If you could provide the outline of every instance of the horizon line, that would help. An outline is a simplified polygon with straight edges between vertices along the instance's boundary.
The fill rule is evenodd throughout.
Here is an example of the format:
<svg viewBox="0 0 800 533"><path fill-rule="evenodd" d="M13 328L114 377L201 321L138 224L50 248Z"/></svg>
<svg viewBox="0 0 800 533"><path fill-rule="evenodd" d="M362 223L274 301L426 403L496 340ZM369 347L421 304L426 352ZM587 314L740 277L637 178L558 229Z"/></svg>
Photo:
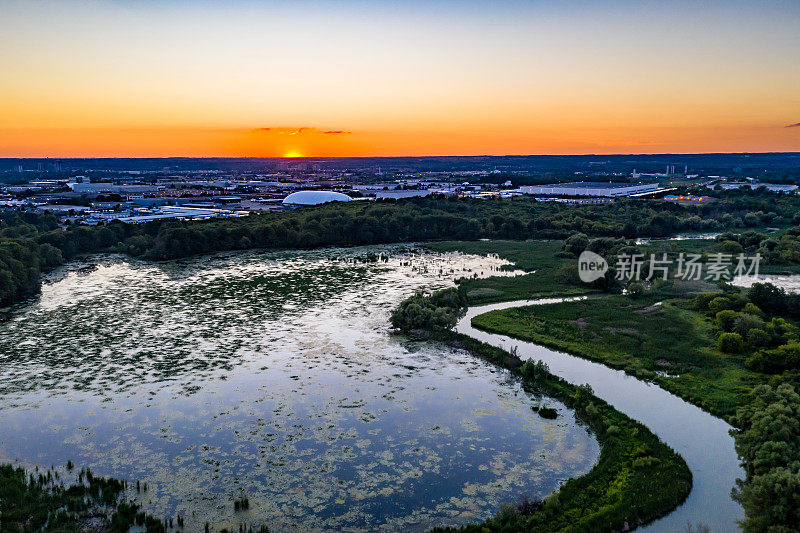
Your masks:
<svg viewBox="0 0 800 533"><path fill-rule="evenodd" d="M665 152L631 153L620 152L610 153L541 153L519 154L479 154L459 155L449 154L427 155L374 155L352 156L294 156L290 157L280 156L241 156L221 155L187 156L183 155L155 156L61 156L54 155L42 156L0 156L0 160L16 159L21 160L52 159L70 160L91 159L253 159L276 160L327 159L373 159L378 158L389 159L412 158L472 158L476 157L491 158L516 157L550 157L627 156L638 157L642 156L687 155L760 155L787 154L800 155L800 150L796 151L769 151L703 152Z"/></svg>

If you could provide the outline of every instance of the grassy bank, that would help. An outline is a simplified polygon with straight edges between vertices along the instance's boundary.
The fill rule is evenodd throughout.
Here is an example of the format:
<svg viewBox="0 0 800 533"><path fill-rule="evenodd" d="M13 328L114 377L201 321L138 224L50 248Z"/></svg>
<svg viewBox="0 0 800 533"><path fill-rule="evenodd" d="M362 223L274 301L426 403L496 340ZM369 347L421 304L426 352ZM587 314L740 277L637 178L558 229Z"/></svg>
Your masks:
<svg viewBox="0 0 800 533"><path fill-rule="evenodd" d="M693 297L700 292L716 293L719 289L715 284L703 281L671 285L647 292L636 300L624 295L602 293L584 286L564 273L569 269L576 272L576 259L563 253L564 241L482 241L433 243L425 246L433 250L496 255L513 262L508 268L525 270L528 274L516 277L463 280L458 289L469 305L552 296L589 295L588 300L494 311L474 318L473 325L485 330L533 342L599 362L651 381L710 412L731 421L737 410L749 403L748 395L757 385L769 383L769 376L747 367L745 363L752 351L732 352L721 351L718 346L719 326L712 311L695 309ZM732 243L724 238L717 240L651 241L637 251L644 254L665 252L675 260L679 253L707 255L725 251ZM772 254L784 257L796 244L796 237L787 235L775 241ZM794 263L768 264L762 266L763 271L790 271L798 266ZM737 238L747 245L746 234ZM747 253L756 253L756 248L748 248Z"/></svg>
<svg viewBox="0 0 800 533"><path fill-rule="evenodd" d="M670 391L718 416L730 419L747 400L746 395L756 383L763 382L763 375L745 369L743 354L725 353L718 351L714 325L701 313L685 308L686 301L676 300L660 302L654 297L635 300L623 295L603 295L586 300L494 311L474 318L473 325L481 329L537 343L593 360L655 382Z"/></svg>
<svg viewBox="0 0 800 533"><path fill-rule="evenodd" d="M579 295L591 292L588 288L576 285L569 275L569 271L575 271L576 258L557 256L562 247L562 241L481 241L463 242L450 241L426 244L425 248L438 252L458 252L481 255L494 254L513 263L509 268L523 270L526 274L514 277L495 277L480 279L468 279L460 282L459 289L471 306L502 301L508 301L556 295Z"/></svg>
<svg viewBox="0 0 800 533"><path fill-rule="evenodd" d="M754 287L745 295L735 291L699 296L692 301L679 299L657 305L652 298L647 301L633 301L626 296L608 295L584 301L512 309L484 314L472 320L477 327L551 346L647 377L690 402L727 419L736 429L732 432L746 474L731 491L734 499L743 505L746 518L740 523L744 532L796 531L800 513L800 396L796 392L800 387L800 337L797 326L790 320L769 315L753 303L759 301L764 309L769 309L771 296L779 309L786 302L797 302L798 298L772 289ZM691 302L697 310L685 307Z"/></svg>
<svg viewBox="0 0 800 533"><path fill-rule="evenodd" d="M732 495L745 509L745 518L740 524L745 532L796 531L800 513L800 427L797 422L800 407L800 311L800 295L787 293L770 284L757 284L745 291L721 283L673 281L640 284L626 295L596 293L583 301L516 308L488 313L472 319L475 327L545 345L602 363L652 381L686 400L729 421L746 476L733 488ZM761 273L796 273L800 265L800 227L767 236L751 232L721 235L717 240L653 241L635 249L636 254L665 253L674 260L681 254L699 254L705 264L715 253L761 255ZM472 290L476 290L484 280L474 280ZM484 251L491 253L495 250L489 245ZM502 282L513 285L514 278Z"/></svg>
<svg viewBox="0 0 800 533"><path fill-rule="evenodd" d="M543 501L528 501L506 506L492 519L480 524L465 526L456 530L471 532L500 531L603 531L622 530L646 523L666 514L685 500L691 490L692 476L683 459L644 426L628 417L593 395L590 387L573 385L549 373L546 366L540 363L523 362L513 354L434 325L423 331L428 338L449 343L507 369L521 379L526 391L556 398L575 411L577 418L586 424L597 437L601 450L597 465L586 475L566 481L559 491ZM439 315L446 324L459 312L458 296L447 297L445 290L430 299L443 305L421 305L419 295L403 303L393 315L396 326L424 324L425 320L415 321L410 318L411 311L420 309L424 316ZM416 335L423 332L417 327Z"/></svg>

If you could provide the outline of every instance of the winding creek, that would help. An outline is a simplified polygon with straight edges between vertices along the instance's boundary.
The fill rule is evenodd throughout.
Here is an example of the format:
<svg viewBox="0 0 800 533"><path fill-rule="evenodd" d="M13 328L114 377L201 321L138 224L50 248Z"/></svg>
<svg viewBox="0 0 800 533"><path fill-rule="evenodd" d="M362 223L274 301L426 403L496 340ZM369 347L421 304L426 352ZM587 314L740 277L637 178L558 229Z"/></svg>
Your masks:
<svg viewBox="0 0 800 533"><path fill-rule="evenodd" d="M294 252L243 252L156 264L105 255L69 265L49 275L39 299L14 308L0 324L0 459L28 466L63 465L69 460L98 474L148 482L149 492L136 497L156 516L185 515L189 530L201 529L206 520L217 528L268 523L271 530L393 530L422 531L438 525L466 524L493 516L501 504L516 501L520 496L543 497L557 489L560 482L590 471L600 453L596 440L560 402L545 400L561 414L557 420L545 420L530 409L534 401L508 373L458 350L390 335L388 313L414 290L449 287L459 277L518 274L499 270L508 263L497 258L424 252L407 245ZM653 385L580 358L472 328L470 318L489 310L547 302L541 300L474 307L456 326L460 332L501 347L517 346L520 357L545 360L552 372L576 384L589 383L597 395L650 428L687 460L695 479L690 497L678 510L648 527L656 531L679 531L688 521L706 523L714 531L732 531L742 511L728 496L740 472L727 424ZM233 499L246 495L251 501L250 511L234 513Z"/></svg>
<svg viewBox="0 0 800 533"><path fill-rule="evenodd" d="M576 384L588 383L596 395L608 402L620 411L644 424L685 459L693 475L693 488L687 500L677 510L642 529L670 532L681 531L688 522L707 524L712 532L726 532L739 530L735 521L743 517L743 509L731 499L730 494L737 478L743 478L745 472L740 468L733 439L728 433L731 428L726 422L707 413L659 387L603 365L532 343L478 330L471 325L472 318L488 311L563 301L559 299L538 299L472 307L456 326L456 331L507 350L516 347L519 358L545 361L552 373Z"/></svg>

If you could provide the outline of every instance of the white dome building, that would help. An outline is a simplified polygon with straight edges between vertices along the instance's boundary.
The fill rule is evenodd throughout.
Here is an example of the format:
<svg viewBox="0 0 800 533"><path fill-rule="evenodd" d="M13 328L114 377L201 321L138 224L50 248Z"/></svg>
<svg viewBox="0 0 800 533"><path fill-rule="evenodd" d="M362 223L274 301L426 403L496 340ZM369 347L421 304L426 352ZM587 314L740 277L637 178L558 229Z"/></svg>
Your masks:
<svg viewBox="0 0 800 533"><path fill-rule="evenodd" d="M300 191L289 194L281 203L287 207L293 207L317 205L329 202L343 201L342 202L352 201L352 198L342 193L331 191L314 191L309 190L305 191Z"/></svg>

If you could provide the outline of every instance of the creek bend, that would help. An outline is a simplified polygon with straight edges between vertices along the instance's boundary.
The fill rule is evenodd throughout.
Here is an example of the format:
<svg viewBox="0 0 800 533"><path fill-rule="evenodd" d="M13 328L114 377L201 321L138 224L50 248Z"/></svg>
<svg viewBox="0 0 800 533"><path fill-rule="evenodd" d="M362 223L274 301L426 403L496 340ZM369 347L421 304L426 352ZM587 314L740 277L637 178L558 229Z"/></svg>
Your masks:
<svg viewBox="0 0 800 533"><path fill-rule="evenodd" d="M693 488L686 501L670 514L646 526L644 530L669 532L682 531L688 522L705 524L713 531L725 532L739 530L736 521L743 518L743 509L729 496L736 480L744 477L727 423L657 386L598 363L532 343L480 330L472 326L471 322L474 317L490 311L517 307L541 305L571 300L568 298L543 299L516 301L471 307L459 321L455 330L483 342L508 350L516 348L518 356L522 359L540 360L546 363L552 373L574 384L589 384L596 395L632 418L641 422L684 458L693 475Z"/></svg>

